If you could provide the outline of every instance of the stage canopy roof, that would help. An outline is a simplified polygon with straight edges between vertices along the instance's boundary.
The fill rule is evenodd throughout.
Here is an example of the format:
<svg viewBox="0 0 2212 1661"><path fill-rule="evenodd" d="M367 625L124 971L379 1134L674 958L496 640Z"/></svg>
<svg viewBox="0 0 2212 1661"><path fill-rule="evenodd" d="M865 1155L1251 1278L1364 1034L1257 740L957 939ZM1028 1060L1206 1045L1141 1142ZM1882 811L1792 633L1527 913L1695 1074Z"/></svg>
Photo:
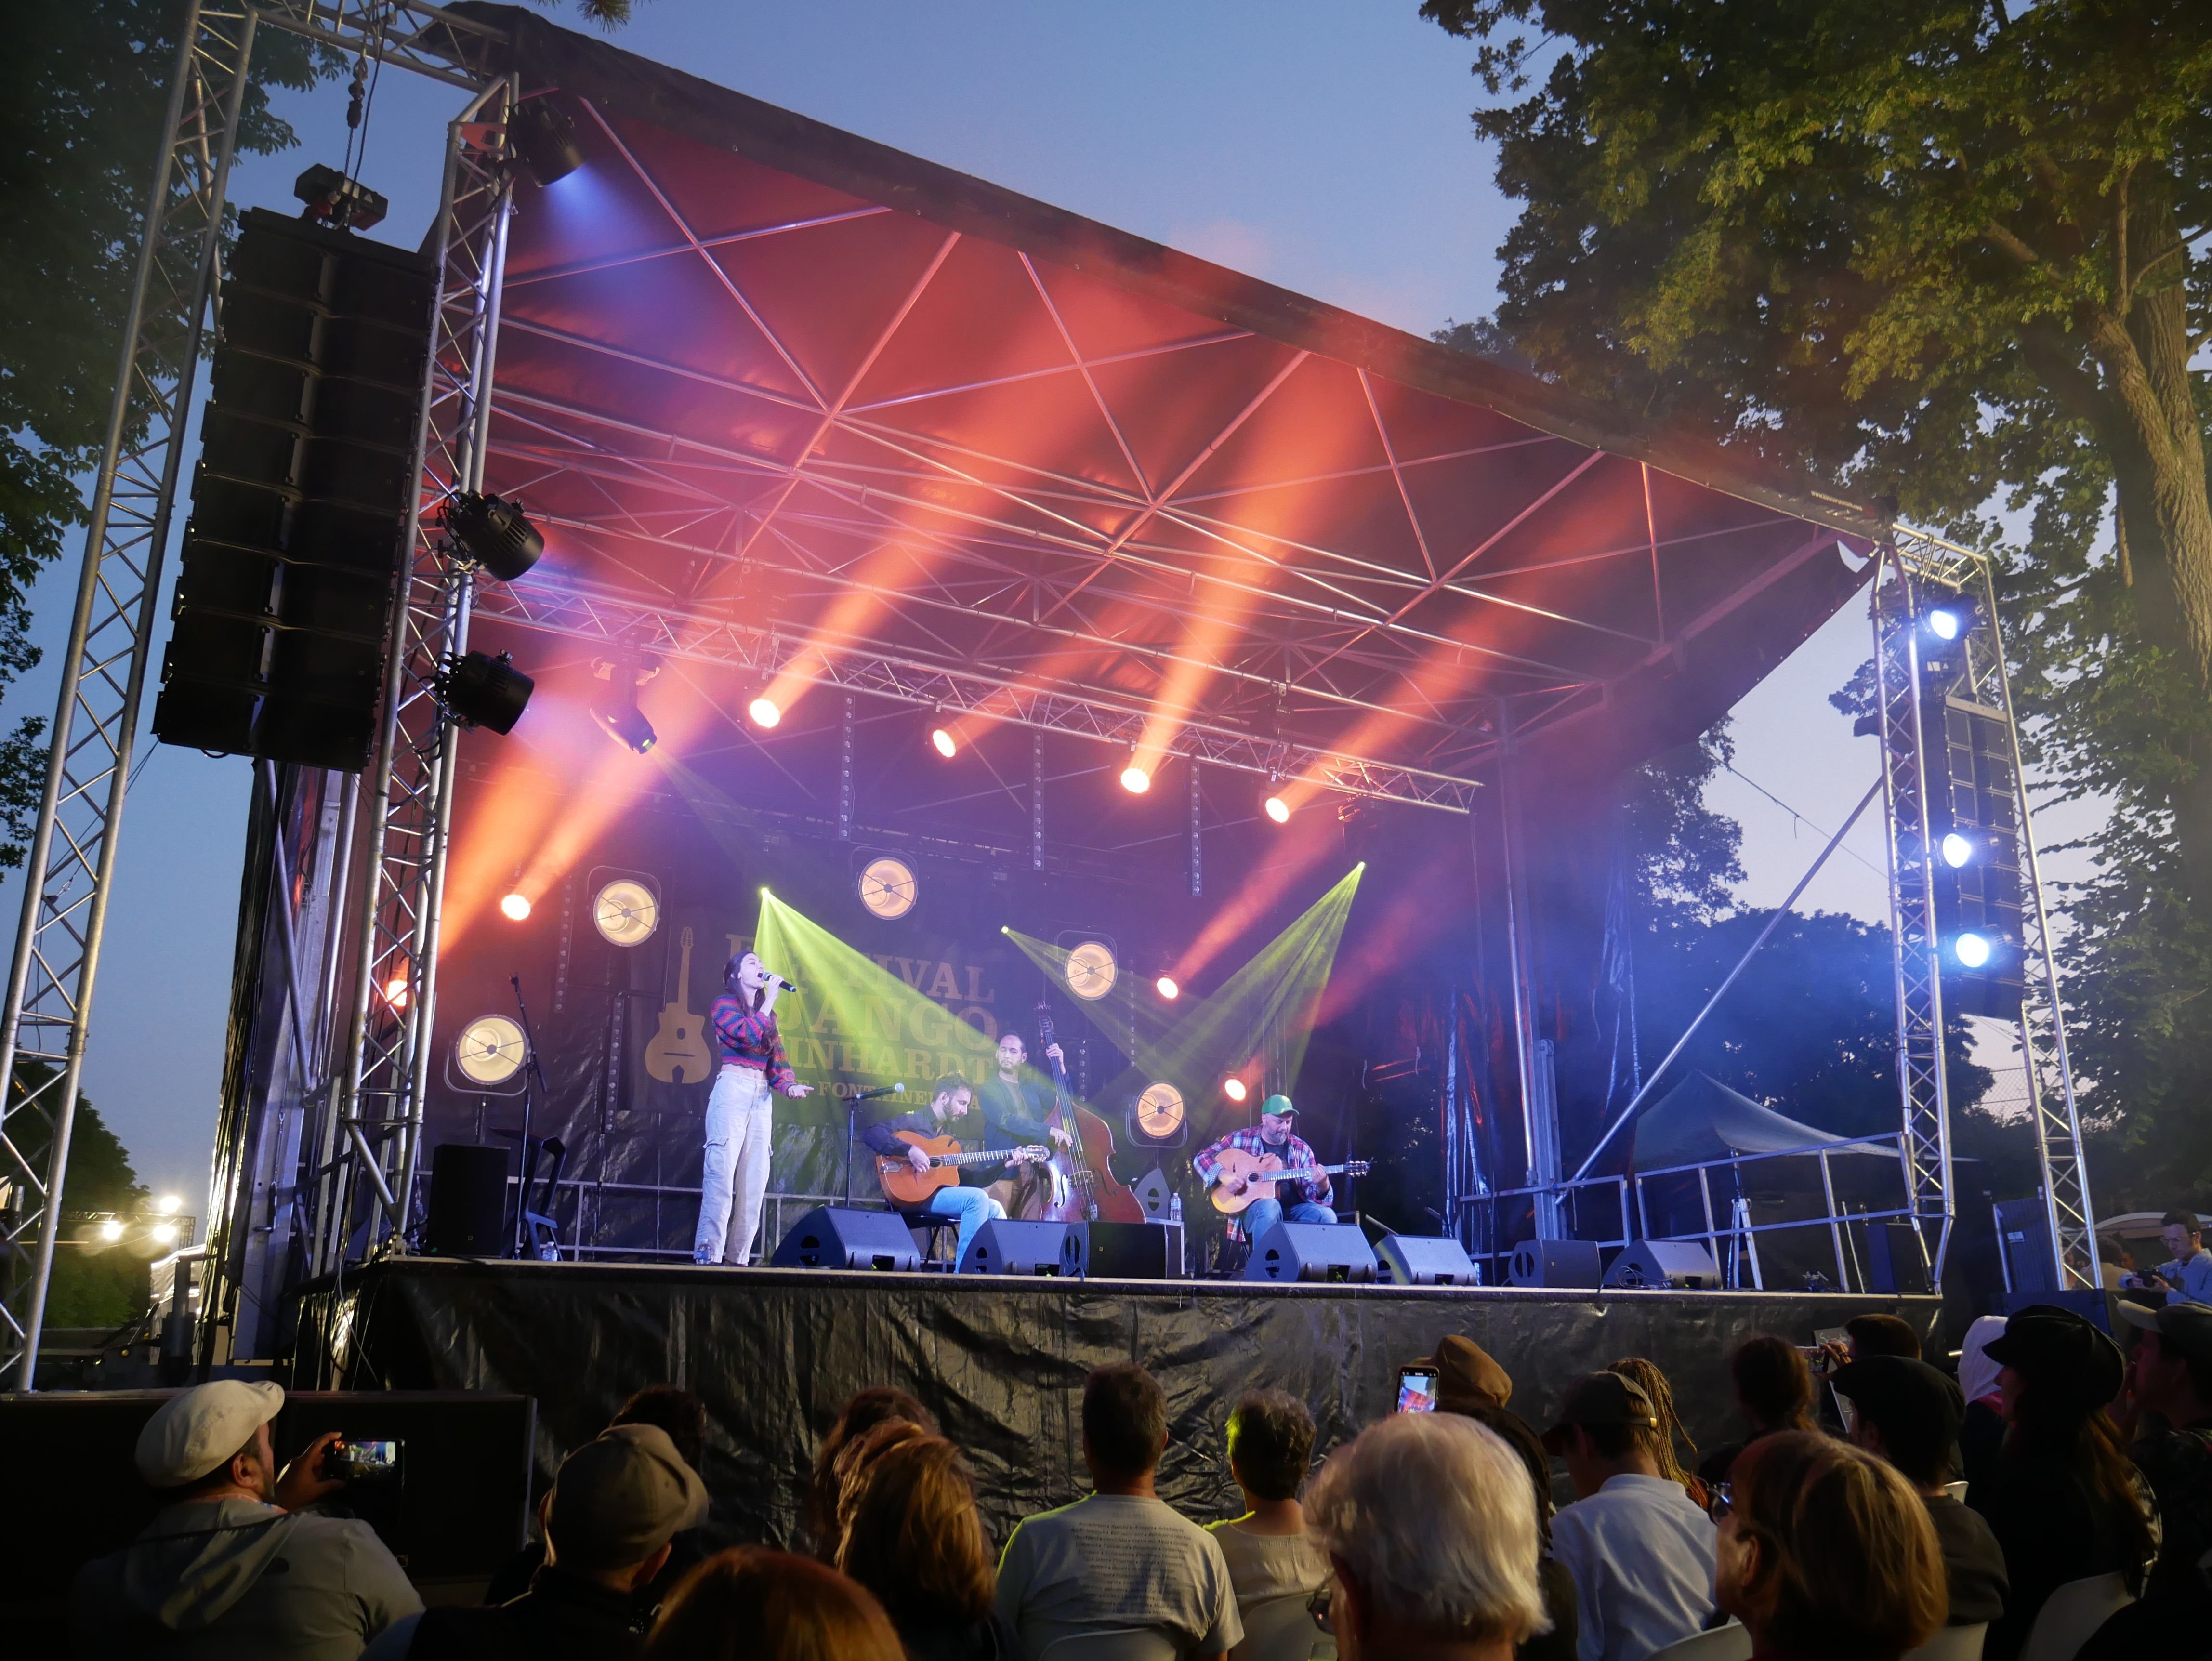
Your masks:
<svg viewBox="0 0 2212 1661"><path fill-rule="evenodd" d="M1702 730L1849 598L1879 521L1846 502L1765 476L1705 443L1637 423L1506 367L1459 353L682 74L507 6L457 7L507 32L526 96L550 98L573 119L586 165L547 188L520 184L503 296L489 488L523 496L550 551L522 582L484 587L481 616L726 665L789 688L816 681L1399 799L1462 806L1502 721L1561 757L1626 762Z"/></svg>
<svg viewBox="0 0 2212 1661"><path fill-rule="evenodd" d="M1804 1124L1763 1105L1698 1070L1638 1115L1635 1128L1633 1169L1656 1170L1723 1161L1736 1156L1814 1152L1830 1146L1836 1154L1894 1156L1892 1151L1860 1143L1844 1145L1844 1139Z"/></svg>

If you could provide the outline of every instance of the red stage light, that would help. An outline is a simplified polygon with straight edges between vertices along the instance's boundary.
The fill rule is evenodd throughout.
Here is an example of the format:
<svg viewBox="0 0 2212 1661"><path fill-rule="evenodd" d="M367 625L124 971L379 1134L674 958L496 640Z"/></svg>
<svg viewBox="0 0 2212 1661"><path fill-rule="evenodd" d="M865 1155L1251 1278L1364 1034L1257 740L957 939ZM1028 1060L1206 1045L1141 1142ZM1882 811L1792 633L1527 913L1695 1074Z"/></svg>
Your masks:
<svg viewBox="0 0 2212 1661"><path fill-rule="evenodd" d="M532 903L526 896L520 892L509 892L500 901L500 910L509 919L517 922L526 920L532 913Z"/></svg>
<svg viewBox="0 0 2212 1661"><path fill-rule="evenodd" d="M1156 991L1164 999L1172 1001L1179 997L1180 987L1176 981L1170 976L1162 975L1155 981Z"/></svg>
<svg viewBox="0 0 2212 1661"><path fill-rule="evenodd" d="M396 976L386 983L382 990L387 1004L395 1010L404 1009L408 1001L409 992L408 983L404 976Z"/></svg>
<svg viewBox="0 0 2212 1661"><path fill-rule="evenodd" d="M1231 1076L1225 1080L1223 1086L1224 1094L1233 1102L1241 1103L1246 1100L1249 1093L1246 1085L1241 1078Z"/></svg>
<svg viewBox="0 0 2212 1661"><path fill-rule="evenodd" d="M748 707L748 715L755 724L764 728L773 728L780 723L782 712L780 706L767 696L762 696L752 700Z"/></svg>
<svg viewBox="0 0 2212 1661"><path fill-rule="evenodd" d="M1120 775L1120 782L1124 789L1133 794L1143 794L1148 790L1152 781L1150 774L1133 761Z"/></svg>

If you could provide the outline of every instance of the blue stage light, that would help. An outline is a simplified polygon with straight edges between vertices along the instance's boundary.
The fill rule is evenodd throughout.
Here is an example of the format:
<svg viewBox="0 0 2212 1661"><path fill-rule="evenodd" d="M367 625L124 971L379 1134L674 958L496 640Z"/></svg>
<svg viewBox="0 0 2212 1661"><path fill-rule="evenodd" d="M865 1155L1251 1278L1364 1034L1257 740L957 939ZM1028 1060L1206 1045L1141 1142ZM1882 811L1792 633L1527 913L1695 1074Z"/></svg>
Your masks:
<svg viewBox="0 0 2212 1661"><path fill-rule="evenodd" d="M1991 944L1984 935L1968 931L1960 934L1954 940L1954 952L1961 964L1970 969L1978 969L1988 963L1991 955Z"/></svg>
<svg viewBox="0 0 2212 1661"><path fill-rule="evenodd" d="M1945 835L1940 843L1942 855L1947 864L1955 868L1967 865L1974 856L1974 844L1969 838L1954 831Z"/></svg>
<svg viewBox="0 0 2212 1661"><path fill-rule="evenodd" d="M1955 640L1961 631L1961 619L1960 614L1953 610L1939 608L1928 612L1926 621L1929 630L1939 638L1947 642Z"/></svg>

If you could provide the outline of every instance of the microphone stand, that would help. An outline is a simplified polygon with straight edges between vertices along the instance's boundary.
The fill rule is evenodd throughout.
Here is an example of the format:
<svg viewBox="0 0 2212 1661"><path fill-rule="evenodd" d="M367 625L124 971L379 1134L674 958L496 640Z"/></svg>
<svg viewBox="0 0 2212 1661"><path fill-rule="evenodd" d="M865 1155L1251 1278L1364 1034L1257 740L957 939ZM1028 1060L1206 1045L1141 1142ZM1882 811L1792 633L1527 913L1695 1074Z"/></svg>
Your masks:
<svg viewBox="0 0 2212 1661"><path fill-rule="evenodd" d="M509 1255L517 1258L526 1257L529 1186L535 1170L537 1149L531 1135L532 1093L526 1076L523 1095L523 1120L520 1153L524 1163L519 1186L516 1214ZM519 975L509 977L517 1000L518 1010L526 1040L526 1064L540 1091L547 1091Z"/></svg>

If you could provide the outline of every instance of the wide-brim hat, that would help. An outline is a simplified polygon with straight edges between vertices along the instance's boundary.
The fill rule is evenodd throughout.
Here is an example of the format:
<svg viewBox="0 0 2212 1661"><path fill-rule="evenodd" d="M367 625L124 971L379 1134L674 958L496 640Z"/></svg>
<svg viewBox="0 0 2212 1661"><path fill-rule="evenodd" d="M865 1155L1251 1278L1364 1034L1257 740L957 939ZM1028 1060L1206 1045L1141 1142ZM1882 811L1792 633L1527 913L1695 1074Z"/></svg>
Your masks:
<svg viewBox="0 0 2212 1661"><path fill-rule="evenodd" d="M2094 1408L2110 1402L2119 1393L2125 1369L2124 1357L2112 1339L2077 1312L2052 1305L2033 1305L2009 1316L2004 1333L1984 1347L1987 1357L2014 1371L2038 1390L2054 1391L2059 1399L2076 1407Z"/></svg>

